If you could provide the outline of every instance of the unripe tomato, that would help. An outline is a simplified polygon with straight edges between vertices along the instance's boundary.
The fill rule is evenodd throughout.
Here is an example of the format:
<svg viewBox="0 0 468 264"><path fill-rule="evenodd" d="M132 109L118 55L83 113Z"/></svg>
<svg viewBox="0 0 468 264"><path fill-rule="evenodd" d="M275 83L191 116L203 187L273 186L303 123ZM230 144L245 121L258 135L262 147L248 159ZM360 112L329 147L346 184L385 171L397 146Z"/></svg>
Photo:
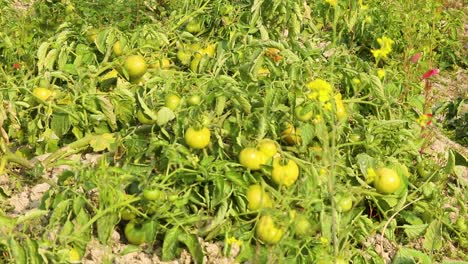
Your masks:
<svg viewBox="0 0 468 264"><path fill-rule="evenodd" d="M253 211L258 210L262 208L268 208L272 207L272 202L268 194L264 191L260 185L254 184L256 185L251 185L248 189L246 194L248 203L248 209Z"/></svg>
<svg viewBox="0 0 468 264"><path fill-rule="evenodd" d="M76 249L72 247L72 248L69 249L69 262L74 263L80 262L81 261L81 257L80 254L77 249Z"/></svg>
<svg viewBox="0 0 468 264"><path fill-rule="evenodd" d="M249 147L242 149L240 153L239 154L239 160L240 164L247 168L251 170L259 170L266 162L266 157L264 153L260 151L255 148Z"/></svg>
<svg viewBox="0 0 468 264"><path fill-rule="evenodd" d="M143 124L156 124L157 122L157 120L153 120L149 117L146 116L142 110L138 110L137 114L137 118L140 123Z"/></svg>
<svg viewBox="0 0 468 264"><path fill-rule="evenodd" d="M193 19L186 25L185 29L189 32L193 34L194 34L198 33L202 31L202 26L200 22L194 19Z"/></svg>
<svg viewBox="0 0 468 264"><path fill-rule="evenodd" d="M192 55L190 51L184 50L179 50L176 55L181 64L185 65L189 65L191 62L191 57Z"/></svg>
<svg viewBox="0 0 468 264"><path fill-rule="evenodd" d="M116 56L119 56L123 54L123 50L122 43L120 41L116 41L113 46L113 51Z"/></svg>
<svg viewBox="0 0 468 264"><path fill-rule="evenodd" d="M284 141L289 145L296 145L301 143L302 139L300 135L300 129L296 129L293 125L289 124L288 125L286 129L282 131L281 136Z"/></svg>
<svg viewBox="0 0 468 264"><path fill-rule="evenodd" d="M177 109L179 105L181 100L179 96L175 94L167 94L165 98L165 106L172 110L173 110Z"/></svg>
<svg viewBox="0 0 468 264"><path fill-rule="evenodd" d="M37 87L33 89L33 95L37 98L41 100L45 101L52 97L53 97L54 92L51 90L47 88L41 87Z"/></svg>
<svg viewBox="0 0 468 264"><path fill-rule="evenodd" d="M201 99L200 95L196 94L195 95L191 95L188 99L189 106L190 105L195 106L200 105L201 101Z"/></svg>
<svg viewBox="0 0 468 264"><path fill-rule="evenodd" d="M128 221L132 220L136 218L136 214L130 209L126 207L120 211L120 216L122 220Z"/></svg>
<svg viewBox="0 0 468 264"><path fill-rule="evenodd" d="M131 220L133 221L128 222L124 229L124 233L126 238L128 242L134 245L140 245L146 242L150 242L153 238L151 236L153 230L153 224L152 222L148 222L140 223L136 220Z"/></svg>
<svg viewBox="0 0 468 264"><path fill-rule="evenodd" d="M383 167L376 170L375 173L376 173L374 181L374 186L379 193L385 194L389 194L393 193L398 190L401 186L402 184L400 176L392 169L387 168Z"/></svg>
<svg viewBox="0 0 468 264"><path fill-rule="evenodd" d="M273 220L274 219L270 216L266 215L261 217L257 223L256 230L256 236L263 242L267 244L274 244L278 243L281 239L283 235L283 230L277 227Z"/></svg>
<svg viewBox="0 0 468 264"><path fill-rule="evenodd" d="M93 28L91 29L86 32L86 37L89 42L94 43L96 41L98 33L99 33L98 29Z"/></svg>
<svg viewBox="0 0 468 264"><path fill-rule="evenodd" d="M340 212L345 212L350 211L353 205L353 201L351 197L345 197L347 196L340 198L338 201L337 207Z"/></svg>
<svg viewBox="0 0 468 264"><path fill-rule="evenodd" d="M348 138L350 142L354 143L362 141L362 138L360 134L356 133L353 133L349 135Z"/></svg>
<svg viewBox="0 0 468 264"><path fill-rule="evenodd" d="M209 57L213 57L215 55L216 49L216 44L209 44L203 49L199 50L199 53L202 55L207 55Z"/></svg>
<svg viewBox="0 0 468 264"><path fill-rule="evenodd" d="M295 109L295 115L298 120L303 121L308 121L312 118L314 114L313 111L310 111L304 112L304 107L302 106L297 106Z"/></svg>
<svg viewBox="0 0 468 264"><path fill-rule="evenodd" d="M273 166L272 173L271 171L273 181L279 185L285 185L283 186L289 187L295 183L299 175L299 168L297 164L294 160L288 160L286 164L282 164L282 159L278 157L273 160Z"/></svg>
<svg viewBox="0 0 468 264"><path fill-rule="evenodd" d="M342 95L339 93L334 96L335 100L336 108L336 115L337 119L345 119L347 115L346 109L343 103L342 99Z"/></svg>
<svg viewBox="0 0 468 264"><path fill-rule="evenodd" d="M299 214L295 216L294 221L294 227L295 235L299 237L300 237L311 234L313 230L312 224L311 223L307 217L301 214Z"/></svg>
<svg viewBox="0 0 468 264"><path fill-rule="evenodd" d="M264 139L258 144L257 149L264 153L267 158L268 159L272 158L277 152L277 146L273 140L269 139Z"/></svg>
<svg viewBox="0 0 468 264"><path fill-rule="evenodd" d="M202 129L197 130L192 127L191 127L186 130L185 135L185 141L188 146L195 149L202 149L206 147L207 147L210 142L211 133L209 129L205 127L201 128Z"/></svg>
<svg viewBox="0 0 468 264"><path fill-rule="evenodd" d="M148 188L143 191L143 197L147 200L153 201L158 200L163 201L161 200L165 200L166 196L166 194L162 191L158 189L157 189Z"/></svg>
<svg viewBox="0 0 468 264"><path fill-rule="evenodd" d="M124 66L126 70L129 75L130 79L135 80L139 79L141 77L146 73L147 69L147 65L145 60L143 56L139 55L130 55L125 61Z"/></svg>

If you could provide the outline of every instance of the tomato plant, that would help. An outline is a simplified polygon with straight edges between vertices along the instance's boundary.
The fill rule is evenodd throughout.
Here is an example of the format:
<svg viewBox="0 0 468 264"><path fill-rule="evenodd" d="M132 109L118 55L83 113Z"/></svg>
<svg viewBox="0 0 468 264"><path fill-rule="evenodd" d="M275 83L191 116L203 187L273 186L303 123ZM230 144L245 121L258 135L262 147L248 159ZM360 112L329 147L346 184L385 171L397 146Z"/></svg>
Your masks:
<svg viewBox="0 0 468 264"><path fill-rule="evenodd" d="M188 146L195 149L202 149L208 146L210 142L211 134L210 130L208 128L204 127L200 129L196 129L192 127L190 127L186 130L185 135L185 141Z"/></svg>
<svg viewBox="0 0 468 264"><path fill-rule="evenodd" d="M202 1L84 1L70 0L16 1L0 0L0 108L0 263L54 263L79 262L80 256L89 256L91 247L110 246L112 262L129 262L127 253L138 249L126 244L145 245L136 256L166 262L177 260L183 249L195 263L219 261L211 253L210 244L223 244L221 255L235 262L282 263L327 263L444 262L466 258L466 194L464 147L467 129L463 122L466 96L455 88L446 99L445 87L460 87L449 82L453 75L462 78L467 64L463 48L463 10L457 1L333 1ZM390 260L381 250L377 235L396 247ZM435 139L451 147L446 151L430 143Z"/></svg>

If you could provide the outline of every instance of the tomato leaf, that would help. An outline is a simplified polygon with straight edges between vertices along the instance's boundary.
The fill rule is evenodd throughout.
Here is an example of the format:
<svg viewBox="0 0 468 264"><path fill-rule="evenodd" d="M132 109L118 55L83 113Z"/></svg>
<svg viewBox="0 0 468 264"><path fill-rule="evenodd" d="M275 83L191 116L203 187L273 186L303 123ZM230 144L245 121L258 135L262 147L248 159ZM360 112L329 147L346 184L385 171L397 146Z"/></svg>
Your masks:
<svg viewBox="0 0 468 264"><path fill-rule="evenodd" d="M179 242L183 243L187 246L188 250L193 258L195 263L200 264L204 263L203 262L203 258L204 256L202 248L200 244L196 235L192 234L185 233L181 233L178 237Z"/></svg>
<svg viewBox="0 0 468 264"><path fill-rule="evenodd" d="M175 116L174 112L170 109L166 107L161 107L157 114L157 123L160 127L161 126L174 119L175 117Z"/></svg>
<svg viewBox="0 0 468 264"><path fill-rule="evenodd" d="M103 113L106 117L107 118L107 122L113 131L117 129L117 120L114 111L114 106L109 99L103 96L100 96L97 98L101 109Z"/></svg>
<svg viewBox="0 0 468 264"><path fill-rule="evenodd" d="M44 66L45 62L45 60L50 44L49 42L43 42L38 49L37 54L38 60L37 64L38 70L38 72L41 72Z"/></svg>
<svg viewBox="0 0 468 264"><path fill-rule="evenodd" d="M182 233L181 229L179 227L175 227L170 230L166 232L164 239L162 250L162 261L169 261L174 260L177 256L177 252L179 241L178 239L180 234Z"/></svg>
<svg viewBox="0 0 468 264"><path fill-rule="evenodd" d="M71 123L68 114L61 113L57 113L52 116L51 124L51 128L58 137L60 138L64 135L69 131L71 127Z"/></svg>
<svg viewBox="0 0 468 264"><path fill-rule="evenodd" d="M58 54L58 50L57 49L54 49L50 50L45 58L44 65L45 69L49 70L53 70Z"/></svg>
<svg viewBox="0 0 468 264"><path fill-rule="evenodd" d="M94 151L99 152L97 151L102 151L106 149L110 150L110 146L116 141L113 134L109 133L105 133L105 134L95 136L94 138L90 140L90 145L93 149Z"/></svg>
<svg viewBox="0 0 468 264"><path fill-rule="evenodd" d="M442 248L442 239L440 239L442 235L442 228L441 223L437 220L433 220L429 225L424 236L423 247L425 249L430 251L434 250L438 250Z"/></svg>
<svg viewBox="0 0 468 264"><path fill-rule="evenodd" d="M403 225L402 227L405 233L408 237L410 239L414 239L421 236L424 232L428 226L427 224L419 224L417 225Z"/></svg>
<svg viewBox="0 0 468 264"><path fill-rule="evenodd" d="M395 258L392 262L394 264L418 263L425 264L431 264L432 262L431 258L427 255L420 251L414 249L408 248L400 248Z"/></svg>

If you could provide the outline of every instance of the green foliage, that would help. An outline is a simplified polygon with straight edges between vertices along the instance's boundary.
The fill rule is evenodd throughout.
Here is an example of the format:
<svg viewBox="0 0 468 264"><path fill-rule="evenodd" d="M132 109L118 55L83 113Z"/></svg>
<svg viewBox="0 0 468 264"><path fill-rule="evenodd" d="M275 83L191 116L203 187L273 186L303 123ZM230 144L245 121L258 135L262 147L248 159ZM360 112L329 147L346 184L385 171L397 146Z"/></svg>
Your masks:
<svg viewBox="0 0 468 264"><path fill-rule="evenodd" d="M463 145L466 131L465 101L459 99L432 110L433 77L421 78L427 71L456 69L467 65L459 35L464 13L440 1L205 1L197 0L103 1L41 0L23 8L13 6L10 1L0 0L0 83L4 84L0 89L0 175L6 175L9 184L0 187L0 198L9 198L39 182L48 181L51 187L43 196L38 209L15 216L10 215L13 209L0 202L0 262L20 261L66 263L75 249L81 257L92 239L110 245L113 232L120 232L120 243L129 243L124 230L129 222L148 227L143 238L134 239L146 253L160 252L163 262L178 258L182 249L188 250L195 262L202 263L205 256L201 241L224 242L223 254L229 256L231 248L240 247L236 260L263 263L330 263L341 260L357 263L385 263L381 243L399 245L393 259L395 263L430 263L445 258L466 258L466 185L459 153L449 151L447 164L438 164L424 153L428 134L434 126L441 126ZM298 179L289 188L275 184L271 177L272 161L264 159L260 170L245 169L239 162L239 152L245 147L257 147L260 140L269 138L278 146L277 157L297 162L300 171ZM401 187L392 194L379 194L374 187L375 169L389 167L401 178ZM265 244L255 235L260 216L269 215L282 236L277 243ZM202 149L191 149L183 138L188 127L208 127L211 133L210 143ZM272 206L249 211L246 190L256 183L272 198ZM138 80L130 79L124 65L126 56L143 55L148 71ZM309 223L306 237L294 235L297 214ZM177 95L182 99L178 107L168 108L165 101L169 94ZM350 210L339 210L337 203L341 198L351 198ZM440 125L432 114L445 113L445 121ZM58 175L56 181L41 177L49 171ZM122 254L140 250L135 246L128 246ZM122 55L113 50L118 40L122 48ZM299 114L312 113L310 118L301 118ZM37 87L47 96L37 95ZM145 191L153 192L150 200Z"/></svg>

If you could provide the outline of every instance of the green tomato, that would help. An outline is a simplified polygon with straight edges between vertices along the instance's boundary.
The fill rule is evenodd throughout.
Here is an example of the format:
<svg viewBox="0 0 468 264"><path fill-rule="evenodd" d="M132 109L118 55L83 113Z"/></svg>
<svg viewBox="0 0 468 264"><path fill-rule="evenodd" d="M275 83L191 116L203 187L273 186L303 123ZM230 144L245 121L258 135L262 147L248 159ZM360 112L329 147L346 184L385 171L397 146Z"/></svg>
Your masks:
<svg viewBox="0 0 468 264"><path fill-rule="evenodd" d="M260 169L262 165L266 164L266 162L267 158L264 153L260 151L255 148L249 147L242 149L240 153L239 154L239 161L241 165L251 170L258 170Z"/></svg>
<svg viewBox="0 0 468 264"><path fill-rule="evenodd" d="M255 185L251 185L248 189L246 195L248 203L248 209L253 211L258 210L262 208L269 208L273 205L271 200L268 194L264 191L260 185L256 184Z"/></svg>
<svg viewBox="0 0 468 264"><path fill-rule="evenodd" d="M43 101L45 101L51 98L53 98L54 94L55 93L51 90L47 88L41 87L37 87L33 89L33 95L37 98Z"/></svg>
<svg viewBox="0 0 468 264"><path fill-rule="evenodd" d="M257 223L256 230L256 236L263 242L267 244L274 244L278 243L281 239L283 235L284 231L280 228L277 227L272 217L267 215L265 215L261 217Z"/></svg>
<svg viewBox="0 0 468 264"><path fill-rule="evenodd" d="M389 194L393 193L399 189L402 185L402 181L400 177L396 172L395 170L388 168L383 167L385 168L380 168L375 171L376 175L374 181L374 186L379 193L385 194Z"/></svg>
<svg viewBox="0 0 468 264"><path fill-rule="evenodd" d="M113 46L112 49L113 49L113 53L117 56L121 56L123 53L123 47L121 42L120 41L116 41Z"/></svg>
<svg viewBox="0 0 468 264"><path fill-rule="evenodd" d="M176 110L180 104L181 99L180 98L178 95L174 94L167 94L165 98L165 106L170 109L172 110Z"/></svg>
<svg viewBox="0 0 468 264"><path fill-rule="evenodd" d="M157 120L153 120L148 116L146 116L146 115L142 110L138 110L137 114L137 118L140 123L143 124L156 124L157 122Z"/></svg>
<svg viewBox="0 0 468 264"><path fill-rule="evenodd" d="M362 141L362 138L360 134L356 133L351 133L353 134L350 134L348 138L350 142L354 143Z"/></svg>
<svg viewBox="0 0 468 264"><path fill-rule="evenodd" d="M456 221L456 223L455 223L457 228L460 232L465 233L467 230L467 225L463 216L459 216Z"/></svg>
<svg viewBox="0 0 468 264"><path fill-rule="evenodd" d="M307 217L301 214L299 214L295 216L294 221L294 227L295 235L299 237L304 237L302 236L310 235L313 231L313 227L311 223Z"/></svg>
<svg viewBox="0 0 468 264"><path fill-rule="evenodd" d="M305 112L305 108L302 106L297 106L295 109L295 115L298 120L303 121L308 121L312 118L314 114L313 111L309 111Z"/></svg>
<svg viewBox="0 0 468 264"><path fill-rule="evenodd" d="M154 240L155 230L154 222L150 221L145 222L141 223L136 220L131 220L133 221L128 222L124 229L124 233L126 238L128 242L134 245L141 245L141 244L150 242Z"/></svg>
<svg viewBox="0 0 468 264"><path fill-rule="evenodd" d="M188 101L189 105L196 106L201 104L201 99L200 95L194 94L196 95L191 95L188 99Z"/></svg>
<svg viewBox="0 0 468 264"><path fill-rule="evenodd" d="M139 245L143 244L146 240L146 236L141 225L136 221L135 220L128 222L127 225L126 224L124 231L125 236L129 243L133 244L134 245Z"/></svg>
<svg viewBox="0 0 468 264"><path fill-rule="evenodd" d="M283 185L287 187L289 187L295 183L299 175L299 168L297 164L294 160L289 160L284 164L282 164L283 160L280 158L275 158L273 161L273 168L271 174L273 181L279 185Z"/></svg>
<svg viewBox="0 0 468 264"><path fill-rule="evenodd" d="M146 62L144 57L140 55L132 55L127 57L124 63L124 67L128 74L131 80L137 80L145 74L147 70L148 66Z"/></svg>
<svg viewBox="0 0 468 264"><path fill-rule="evenodd" d="M81 261L81 257L79 251L73 247L69 249L69 262L74 263L79 263Z"/></svg>
<svg viewBox="0 0 468 264"><path fill-rule="evenodd" d="M186 130L185 135L185 141L188 146L195 149L202 149L208 146L210 142L211 133L209 129L205 127L202 128L198 130L192 127L191 127Z"/></svg>
<svg viewBox="0 0 468 264"><path fill-rule="evenodd" d="M143 191L143 197L147 200L153 201L158 200L165 200L166 195L165 194L164 192L158 189L152 189L148 188Z"/></svg>
<svg viewBox="0 0 468 264"><path fill-rule="evenodd" d="M130 209L126 207L120 211L120 215L122 220L128 221L132 220L136 218L136 214Z"/></svg>
<svg viewBox="0 0 468 264"><path fill-rule="evenodd" d="M273 140L269 139L264 139L258 144L257 149L264 153L267 158L268 159L272 158L277 152L277 146L275 142Z"/></svg>
<svg viewBox="0 0 468 264"><path fill-rule="evenodd" d="M353 205L353 201L351 197L346 197L346 196L339 199L337 206L339 211L342 212L347 212L351 209Z"/></svg>
<svg viewBox="0 0 468 264"><path fill-rule="evenodd" d="M179 50L176 55L181 64L185 65L189 65L191 62L191 57L192 55L190 51L184 50Z"/></svg>
<svg viewBox="0 0 468 264"><path fill-rule="evenodd" d="M189 32L193 34L195 34L201 32L203 30L202 25L200 22L195 19L193 19L186 25L185 29Z"/></svg>

